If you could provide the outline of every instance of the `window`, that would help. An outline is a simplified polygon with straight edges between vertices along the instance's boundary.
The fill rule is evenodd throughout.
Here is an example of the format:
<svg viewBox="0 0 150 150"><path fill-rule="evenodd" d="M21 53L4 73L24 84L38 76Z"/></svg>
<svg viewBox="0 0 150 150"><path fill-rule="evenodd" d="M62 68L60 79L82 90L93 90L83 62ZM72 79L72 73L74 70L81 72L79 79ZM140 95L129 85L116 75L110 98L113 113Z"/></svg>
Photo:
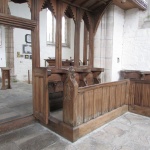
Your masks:
<svg viewBox="0 0 150 150"><path fill-rule="evenodd" d="M55 40L56 26L56 20L52 13L47 8L47 44L55 44ZM68 31L69 25L69 19L68 19L64 16L63 15L62 22L62 45L65 46L69 46L69 42L68 33L69 29Z"/></svg>

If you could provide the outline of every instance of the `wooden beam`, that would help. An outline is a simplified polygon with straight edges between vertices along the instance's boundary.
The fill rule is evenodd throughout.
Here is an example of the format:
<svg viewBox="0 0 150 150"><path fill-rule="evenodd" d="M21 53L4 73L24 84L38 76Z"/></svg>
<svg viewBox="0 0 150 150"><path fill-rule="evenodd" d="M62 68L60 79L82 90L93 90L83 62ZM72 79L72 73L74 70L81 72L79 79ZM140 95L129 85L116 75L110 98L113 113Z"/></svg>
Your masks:
<svg viewBox="0 0 150 150"><path fill-rule="evenodd" d="M83 3L81 3L81 7L86 7L92 5L94 2L94 0L90 1L83 1Z"/></svg>
<svg viewBox="0 0 150 150"><path fill-rule="evenodd" d="M20 128L24 126L26 126L34 122L35 122L35 117L34 119L33 115L28 115L30 116L26 116L16 119L10 121L5 123L1 123L0 126L0 134L10 131L15 129Z"/></svg>
<svg viewBox="0 0 150 150"><path fill-rule="evenodd" d="M37 21L22 18L8 15L0 13L0 22L1 24L10 26L29 30L34 30L35 27L37 23L35 22Z"/></svg>
<svg viewBox="0 0 150 150"><path fill-rule="evenodd" d="M89 12L93 12L92 11L84 7L82 7L76 4L69 2L67 0L63 0L61 1L70 5L81 9Z"/></svg>

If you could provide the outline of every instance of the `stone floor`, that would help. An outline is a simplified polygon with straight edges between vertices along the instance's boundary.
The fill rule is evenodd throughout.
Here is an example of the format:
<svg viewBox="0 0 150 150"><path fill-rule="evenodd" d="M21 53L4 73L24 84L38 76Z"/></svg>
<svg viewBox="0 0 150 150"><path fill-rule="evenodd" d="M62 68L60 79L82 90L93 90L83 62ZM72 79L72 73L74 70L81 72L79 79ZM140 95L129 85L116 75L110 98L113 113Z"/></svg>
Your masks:
<svg viewBox="0 0 150 150"><path fill-rule="evenodd" d="M26 127L19 129L15 130L11 132L0 135L0 150L150 150L150 118L130 113L129 112L125 114L107 124L103 126L91 133L85 136L74 143L72 143L52 132L38 123L35 123Z"/></svg>
<svg viewBox="0 0 150 150"><path fill-rule="evenodd" d="M32 114L33 110L32 107L32 86L33 85L22 82L13 82L11 83L12 89L2 90L0 90L0 123L6 122L11 120ZM0 89L1 87L1 82L0 84Z"/></svg>

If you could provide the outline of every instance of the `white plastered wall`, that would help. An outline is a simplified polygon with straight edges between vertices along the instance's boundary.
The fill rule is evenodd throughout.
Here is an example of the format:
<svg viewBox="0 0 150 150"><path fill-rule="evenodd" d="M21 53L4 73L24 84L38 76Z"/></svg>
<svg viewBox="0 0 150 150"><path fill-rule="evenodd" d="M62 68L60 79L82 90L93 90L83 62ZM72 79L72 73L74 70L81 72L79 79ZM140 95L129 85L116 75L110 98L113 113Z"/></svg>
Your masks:
<svg viewBox="0 0 150 150"><path fill-rule="evenodd" d="M147 21L145 26L145 21L147 20L149 10L145 11L140 11L137 9L132 9L127 11L126 10L125 17L124 34L123 53L122 69L129 69L133 70L133 69L137 70L141 70L150 71L150 60L149 62L150 54L150 20L148 23Z"/></svg>

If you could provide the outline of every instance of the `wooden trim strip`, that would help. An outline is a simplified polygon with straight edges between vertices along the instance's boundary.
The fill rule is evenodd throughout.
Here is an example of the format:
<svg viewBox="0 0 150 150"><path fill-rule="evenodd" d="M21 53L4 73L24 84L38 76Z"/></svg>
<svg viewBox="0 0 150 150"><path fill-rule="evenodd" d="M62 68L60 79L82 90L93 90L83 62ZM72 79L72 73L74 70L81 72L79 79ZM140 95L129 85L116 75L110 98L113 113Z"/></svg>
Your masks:
<svg viewBox="0 0 150 150"><path fill-rule="evenodd" d="M97 84L98 85L95 84L90 86L80 87L78 89L78 93L85 92L86 91L93 90L99 88L110 86L113 86L125 83L129 84L130 80L126 79L126 80L119 81L107 83Z"/></svg>
<svg viewBox="0 0 150 150"><path fill-rule="evenodd" d="M24 126L28 125L34 122L35 122L35 117L34 119L33 115L29 115L31 116L22 117L24 118L15 119L15 120L0 124L0 134L4 133L8 131L14 130L15 129L20 128Z"/></svg>

